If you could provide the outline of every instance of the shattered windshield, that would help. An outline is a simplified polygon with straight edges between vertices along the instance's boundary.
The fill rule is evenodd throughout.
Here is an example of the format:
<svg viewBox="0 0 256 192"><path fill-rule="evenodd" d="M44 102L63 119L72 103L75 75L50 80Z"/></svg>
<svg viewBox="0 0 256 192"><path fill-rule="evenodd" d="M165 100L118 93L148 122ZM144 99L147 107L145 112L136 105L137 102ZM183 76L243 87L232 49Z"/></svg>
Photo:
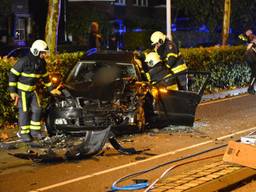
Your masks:
<svg viewBox="0 0 256 192"><path fill-rule="evenodd" d="M136 73L135 69L133 65L129 63L120 63L112 61L82 61L84 62L79 62L71 71L68 76L65 82L70 84L96 82L107 83L123 78L127 78L131 77L136 78Z"/></svg>

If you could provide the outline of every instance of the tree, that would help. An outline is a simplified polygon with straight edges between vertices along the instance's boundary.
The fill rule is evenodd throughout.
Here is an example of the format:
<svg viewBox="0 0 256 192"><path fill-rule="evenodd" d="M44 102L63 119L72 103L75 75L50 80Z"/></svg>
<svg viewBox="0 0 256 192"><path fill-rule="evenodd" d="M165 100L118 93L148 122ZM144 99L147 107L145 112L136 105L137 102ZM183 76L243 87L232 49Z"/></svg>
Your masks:
<svg viewBox="0 0 256 192"><path fill-rule="evenodd" d="M223 25L222 38L222 46L227 45L228 41L229 33L230 26L230 22L231 6L231 0L225 0L224 7Z"/></svg>
<svg viewBox="0 0 256 192"><path fill-rule="evenodd" d="M61 0L49 0L48 5L48 12L46 24L45 33L45 39L47 43L51 54L55 53L57 49L58 32L59 18L60 16Z"/></svg>
<svg viewBox="0 0 256 192"><path fill-rule="evenodd" d="M12 2L9 0L1 0L0 7L0 15L2 18L3 14L5 16L10 14L11 12L11 8Z"/></svg>
<svg viewBox="0 0 256 192"><path fill-rule="evenodd" d="M173 21L175 24L175 19L181 15L184 15L191 18L195 27L199 25L204 24L208 27L210 34L212 40L221 39L220 32L223 31L223 24L224 6L225 0L206 0L208 1L202 0L172 0L172 6L174 9L173 14L174 18ZM236 40L238 35L239 34L250 28L256 31L255 19L256 15L256 4L254 0L245 0L241 1L235 0L230 3L230 15L230 29L232 29L232 35Z"/></svg>
<svg viewBox="0 0 256 192"><path fill-rule="evenodd" d="M232 1L232 7L231 22L231 26L236 29L237 34L239 34L243 32L247 29L252 29L256 30L255 22L256 14L256 5L255 1L249 0L244 0L242 1Z"/></svg>

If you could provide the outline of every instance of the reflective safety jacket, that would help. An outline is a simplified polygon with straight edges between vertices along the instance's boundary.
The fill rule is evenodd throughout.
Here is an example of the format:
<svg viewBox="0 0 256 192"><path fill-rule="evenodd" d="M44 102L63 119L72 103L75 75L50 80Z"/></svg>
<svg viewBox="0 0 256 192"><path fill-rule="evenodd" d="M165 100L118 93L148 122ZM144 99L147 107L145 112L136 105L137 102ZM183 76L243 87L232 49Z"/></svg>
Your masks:
<svg viewBox="0 0 256 192"><path fill-rule="evenodd" d="M35 90L37 84L41 79L43 83L48 89L50 92L53 88L53 86L49 79L49 77L48 73L46 69L46 64L45 60L39 58L34 56L30 53L29 55L22 58L18 60L16 64L11 68L9 76L9 91L12 92L18 93L18 89L22 91L26 91L30 92Z"/></svg>
<svg viewBox="0 0 256 192"><path fill-rule="evenodd" d="M149 69L146 74L147 76L148 81L150 81L152 85L160 86L164 86L166 89L171 90L178 90L177 78L172 79L168 79L168 78L167 77L171 76L170 71L163 62L159 62L154 66L150 68L149 66Z"/></svg>
<svg viewBox="0 0 256 192"><path fill-rule="evenodd" d="M148 81L152 82L153 84L161 80L169 74L169 71L167 67L161 62L157 63L155 66L151 67L147 67L149 68L147 72L147 77Z"/></svg>
<svg viewBox="0 0 256 192"><path fill-rule="evenodd" d="M175 43L167 39L166 40L163 45L161 45L157 51L161 58L161 60L165 62L167 67L170 69L173 74L174 74L188 70L187 65L186 65L184 60L179 51L179 50L175 44Z"/></svg>

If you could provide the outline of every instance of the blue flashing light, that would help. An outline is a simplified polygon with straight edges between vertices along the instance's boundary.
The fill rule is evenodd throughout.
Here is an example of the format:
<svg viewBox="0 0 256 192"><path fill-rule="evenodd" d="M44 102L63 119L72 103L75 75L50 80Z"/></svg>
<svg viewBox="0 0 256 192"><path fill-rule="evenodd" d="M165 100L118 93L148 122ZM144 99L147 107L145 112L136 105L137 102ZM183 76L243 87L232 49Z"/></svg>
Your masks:
<svg viewBox="0 0 256 192"><path fill-rule="evenodd" d="M135 32L142 32L142 29L140 28L136 28L131 31Z"/></svg>
<svg viewBox="0 0 256 192"><path fill-rule="evenodd" d="M172 24L171 27L171 29L173 32L177 31L177 28L176 24Z"/></svg>
<svg viewBox="0 0 256 192"><path fill-rule="evenodd" d="M86 51L86 56L89 56L94 54L97 53L97 48L92 48Z"/></svg>
<svg viewBox="0 0 256 192"><path fill-rule="evenodd" d="M25 46L26 44L26 42L21 40L19 41L18 41L15 43L19 46Z"/></svg>
<svg viewBox="0 0 256 192"><path fill-rule="evenodd" d="M122 34L120 33L125 33L126 32L126 28L122 29L120 29L114 30L114 32L118 33Z"/></svg>
<svg viewBox="0 0 256 192"><path fill-rule="evenodd" d="M123 20L121 19L115 19L115 21L119 26L122 25L123 25Z"/></svg>
<svg viewBox="0 0 256 192"><path fill-rule="evenodd" d="M198 30L198 32L204 32L208 33L209 32L209 28L205 25L204 24L200 26Z"/></svg>

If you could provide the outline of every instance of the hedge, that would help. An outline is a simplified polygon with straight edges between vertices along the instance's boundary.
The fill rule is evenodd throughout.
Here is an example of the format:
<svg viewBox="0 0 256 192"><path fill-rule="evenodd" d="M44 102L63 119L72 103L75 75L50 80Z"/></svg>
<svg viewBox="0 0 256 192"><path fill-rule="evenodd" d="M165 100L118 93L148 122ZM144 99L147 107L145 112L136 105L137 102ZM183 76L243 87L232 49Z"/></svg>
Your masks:
<svg viewBox="0 0 256 192"><path fill-rule="evenodd" d="M211 92L218 91L221 89L231 89L235 87L240 87L244 86L248 83L250 75L250 71L249 66L245 64L243 54L244 56L245 48L244 46L237 46L235 47L221 47L199 48L181 49L181 52L184 57L189 68L193 70L200 71L209 71L211 74L211 78L206 91ZM15 114L17 109L10 104L12 102L7 91L8 83L8 74L11 67L16 62L16 58L0 58L0 87L1 85L0 94L1 99L0 102L0 127L6 122L12 122L16 119ZM60 72L64 77L68 71L78 60L82 58L83 54L82 52L77 52L75 53L66 53L57 55L47 59L48 67L48 72Z"/></svg>
<svg viewBox="0 0 256 192"><path fill-rule="evenodd" d="M248 65L244 62L244 58L245 46L235 46L231 47L227 46L225 47L219 47L199 48L181 49L181 52L185 59L189 69L200 71L210 71L211 75L210 81L207 87L207 91L212 92L221 89L232 89L236 87L240 87L245 86L248 82L250 78L250 69Z"/></svg>

